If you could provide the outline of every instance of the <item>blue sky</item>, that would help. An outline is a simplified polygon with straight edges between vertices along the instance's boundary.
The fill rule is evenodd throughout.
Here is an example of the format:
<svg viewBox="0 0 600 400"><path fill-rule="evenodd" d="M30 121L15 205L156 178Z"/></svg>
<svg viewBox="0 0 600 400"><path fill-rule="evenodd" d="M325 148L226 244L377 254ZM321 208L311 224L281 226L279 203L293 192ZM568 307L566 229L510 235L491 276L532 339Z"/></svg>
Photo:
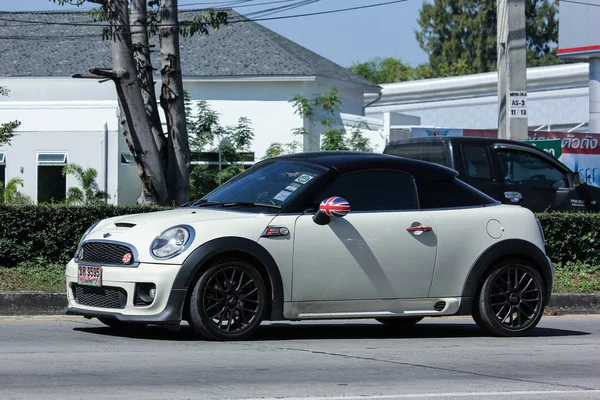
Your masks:
<svg viewBox="0 0 600 400"><path fill-rule="evenodd" d="M409 0L405 2L361 10L325 15L260 22L265 26L343 66L349 66L354 62L366 61L376 57L396 57L414 66L427 60L427 56L419 47L416 41L414 32L417 27L418 14L424 0ZM274 15L279 16L313 12L385 2L387 0L320 0L312 4ZM0 0L0 11L61 10L75 7L69 6L61 7L49 0ZM242 14L246 14L267 8L275 7L282 4L273 4L248 7L233 8ZM179 0L180 6L189 9L185 4L196 3L205 3L211 0ZM274 0L251 0L248 4L269 2ZM228 5L222 0L215 0L211 5ZM85 8L94 7L93 3L85 6ZM290 0L291 5L297 2Z"/></svg>

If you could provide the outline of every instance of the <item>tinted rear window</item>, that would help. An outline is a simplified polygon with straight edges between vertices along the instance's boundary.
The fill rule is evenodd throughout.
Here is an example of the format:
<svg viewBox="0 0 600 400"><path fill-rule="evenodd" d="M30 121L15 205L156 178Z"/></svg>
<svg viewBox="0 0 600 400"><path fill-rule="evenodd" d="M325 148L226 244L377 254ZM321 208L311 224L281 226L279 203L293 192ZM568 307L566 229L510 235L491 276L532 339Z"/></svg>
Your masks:
<svg viewBox="0 0 600 400"><path fill-rule="evenodd" d="M476 189L457 179L452 179L424 182L418 182L417 187L419 198L419 202L422 209L450 208L497 204L497 201Z"/></svg>
<svg viewBox="0 0 600 400"><path fill-rule="evenodd" d="M384 153L401 157L419 160L426 161L446 166L446 158L444 146L440 143L432 143L430 144L411 144L391 146L385 149Z"/></svg>

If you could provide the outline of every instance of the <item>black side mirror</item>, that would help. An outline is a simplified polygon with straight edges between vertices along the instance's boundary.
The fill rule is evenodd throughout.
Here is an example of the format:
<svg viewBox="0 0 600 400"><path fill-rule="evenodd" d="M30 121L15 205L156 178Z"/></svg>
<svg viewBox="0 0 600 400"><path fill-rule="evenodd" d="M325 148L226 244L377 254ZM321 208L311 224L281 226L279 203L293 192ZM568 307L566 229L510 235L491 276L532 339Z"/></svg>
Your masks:
<svg viewBox="0 0 600 400"><path fill-rule="evenodd" d="M350 211L350 206L348 202L344 199L338 196L334 196L324 200L320 204L319 209L312 218L314 222L319 225L328 225L332 218L342 218L346 216Z"/></svg>

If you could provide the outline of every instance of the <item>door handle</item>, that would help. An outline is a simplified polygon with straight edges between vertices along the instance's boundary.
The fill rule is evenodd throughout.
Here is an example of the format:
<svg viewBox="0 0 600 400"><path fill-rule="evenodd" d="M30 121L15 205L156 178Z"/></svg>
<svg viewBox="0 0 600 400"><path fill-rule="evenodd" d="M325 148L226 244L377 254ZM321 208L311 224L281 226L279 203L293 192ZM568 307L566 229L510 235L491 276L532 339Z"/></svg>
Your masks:
<svg viewBox="0 0 600 400"><path fill-rule="evenodd" d="M407 231L412 232L427 232L432 231L432 227L428 226L420 225L418 226L417 226L406 228Z"/></svg>

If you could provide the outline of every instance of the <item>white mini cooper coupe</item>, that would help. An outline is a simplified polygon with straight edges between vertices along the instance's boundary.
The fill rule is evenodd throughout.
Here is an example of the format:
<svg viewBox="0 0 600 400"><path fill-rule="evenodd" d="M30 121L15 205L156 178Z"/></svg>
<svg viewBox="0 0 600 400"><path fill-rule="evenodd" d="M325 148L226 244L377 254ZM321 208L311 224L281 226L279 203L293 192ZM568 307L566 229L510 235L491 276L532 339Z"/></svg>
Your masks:
<svg viewBox="0 0 600 400"><path fill-rule="evenodd" d="M171 211L115 217L96 222L82 237L75 256L66 268L68 314L95 317L111 327L122 328L151 324L178 326L186 319L195 333L213 340L238 340L250 337L263 320L291 320L373 318L391 327L409 327L427 316L472 315L477 324L492 335L511 336L526 335L537 325L549 300L555 272L545 252L542 228L532 212L519 206L502 205L456 178L456 171L430 163L381 154L338 152L294 154L262 161L204 197Z"/></svg>

